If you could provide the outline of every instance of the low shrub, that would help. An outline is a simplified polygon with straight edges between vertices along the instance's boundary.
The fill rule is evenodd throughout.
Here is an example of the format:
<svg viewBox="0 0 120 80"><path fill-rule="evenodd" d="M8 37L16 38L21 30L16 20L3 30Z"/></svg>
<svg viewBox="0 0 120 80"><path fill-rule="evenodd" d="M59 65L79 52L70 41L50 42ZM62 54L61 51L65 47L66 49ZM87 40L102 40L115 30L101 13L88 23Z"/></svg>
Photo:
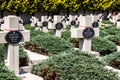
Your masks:
<svg viewBox="0 0 120 80"><path fill-rule="evenodd" d="M113 42L117 45L120 46L120 34L116 35L111 35L104 37L107 39Z"/></svg>
<svg viewBox="0 0 120 80"><path fill-rule="evenodd" d="M62 36L61 37L67 41L69 41L70 37L71 37L71 33L70 30L66 30L62 32Z"/></svg>
<svg viewBox="0 0 120 80"><path fill-rule="evenodd" d="M0 63L0 80L22 80L20 78L16 77L14 73L9 70L1 61Z"/></svg>
<svg viewBox="0 0 120 80"><path fill-rule="evenodd" d="M70 41L68 42L72 43L73 46L77 48L79 48L79 38L70 38Z"/></svg>
<svg viewBox="0 0 120 80"><path fill-rule="evenodd" d="M105 56L103 60L106 64L107 65L111 66L115 68L120 69L120 52L114 52L113 54L107 55Z"/></svg>
<svg viewBox="0 0 120 80"><path fill-rule="evenodd" d="M25 26L24 24L24 28L27 30L31 30L29 31L34 30L34 27L30 26L30 24L26 24Z"/></svg>
<svg viewBox="0 0 120 80"><path fill-rule="evenodd" d="M47 32L51 35L54 35L55 34L55 30L49 30L49 32Z"/></svg>
<svg viewBox="0 0 120 80"><path fill-rule="evenodd" d="M30 37L33 38L39 35L45 36L43 35L48 35L48 33L45 33L39 30L35 30L37 31L31 31L30 33Z"/></svg>
<svg viewBox="0 0 120 80"><path fill-rule="evenodd" d="M99 35L100 37L104 37L109 35L104 31L104 30L100 30Z"/></svg>
<svg viewBox="0 0 120 80"><path fill-rule="evenodd" d="M120 34L120 29L119 29L115 27L111 27L111 28L106 29L102 29L109 35L116 35Z"/></svg>
<svg viewBox="0 0 120 80"><path fill-rule="evenodd" d="M104 64L94 57L85 53L81 52L82 53L76 52L72 53L74 54L66 54L64 53L59 55L53 56L46 60L33 67L32 73L33 73L44 78L44 80L118 80L118 78L116 74L112 72L105 69L104 68Z"/></svg>
<svg viewBox="0 0 120 80"><path fill-rule="evenodd" d="M114 24L110 21L108 20L102 20L102 23L107 24Z"/></svg>
<svg viewBox="0 0 120 80"><path fill-rule="evenodd" d="M22 46L20 46L19 51L20 52L19 55L19 66L28 66L28 62L27 53L23 50Z"/></svg>
<svg viewBox="0 0 120 80"><path fill-rule="evenodd" d="M67 31L62 32L62 38L71 43L73 44L71 45L77 48L79 48L79 39L77 38L71 38L71 34L70 30L65 30Z"/></svg>
<svg viewBox="0 0 120 80"><path fill-rule="evenodd" d="M4 45L2 44L0 44L0 61L3 62L4 58Z"/></svg>
<svg viewBox="0 0 120 80"><path fill-rule="evenodd" d="M94 37L92 40L92 50L99 52L100 52L101 55L104 55L112 53L116 51L117 51L116 45L112 42L108 40L101 37Z"/></svg>
<svg viewBox="0 0 120 80"><path fill-rule="evenodd" d="M30 43L26 43L26 46L24 46L28 49L32 50L33 51L37 51L41 53L44 52L49 54L48 55L58 54L65 51L72 51L73 49L73 48L70 43L61 38L55 36L49 35L39 35L37 36L33 38L32 38ZM41 51L42 49L42 52Z"/></svg>

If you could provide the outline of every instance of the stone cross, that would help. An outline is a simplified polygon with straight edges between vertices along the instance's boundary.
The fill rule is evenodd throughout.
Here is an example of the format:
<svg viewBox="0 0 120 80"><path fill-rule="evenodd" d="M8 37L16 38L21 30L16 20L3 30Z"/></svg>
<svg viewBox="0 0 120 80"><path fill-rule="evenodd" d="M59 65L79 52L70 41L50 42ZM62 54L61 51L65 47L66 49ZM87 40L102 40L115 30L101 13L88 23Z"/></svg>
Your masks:
<svg viewBox="0 0 120 80"><path fill-rule="evenodd" d="M120 19L117 20L116 28L120 28Z"/></svg>
<svg viewBox="0 0 120 80"><path fill-rule="evenodd" d="M115 16L117 16L116 27L116 28L120 28L120 13L117 13L119 14Z"/></svg>
<svg viewBox="0 0 120 80"><path fill-rule="evenodd" d="M42 28L43 33L44 32L48 32L48 28L46 27L48 27L48 23L47 16L41 16Z"/></svg>
<svg viewBox="0 0 120 80"><path fill-rule="evenodd" d="M61 37L61 32L64 26L63 25L61 21L61 16L57 15L54 15L54 19L55 31L55 36Z"/></svg>
<svg viewBox="0 0 120 80"><path fill-rule="evenodd" d="M75 15L69 15L70 21L71 29L74 28L75 28L76 24Z"/></svg>
<svg viewBox="0 0 120 80"><path fill-rule="evenodd" d="M53 25L54 27L53 23L53 20L51 16L49 16L48 23L48 29L54 29Z"/></svg>
<svg viewBox="0 0 120 80"><path fill-rule="evenodd" d="M31 22L31 26L34 27L35 27L38 21L38 19L34 16L32 16L30 20Z"/></svg>
<svg viewBox="0 0 120 80"><path fill-rule="evenodd" d="M80 20L80 26L77 30L77 28L75 29L71 29L71 37L74 38L79 38L80 39L79 44L79 49L80 51L84 51L91 52L91 39L96 36L99 36L99 30L98 26L93 25L97 28L93 28L92 25L93 24L92 21L92 17L90 16L82 16Z"/></svg>
<svg viewBox="0 0 120 80"><path fill-rule="evenodd" d="M5 50L4 57L5 65L12 71L17 75L19 75L19 42L31 41L30 40L30 32L27 30L19 30L23 28L19 28L21 27L19 24L20 18L14 15L10 15L8 16L7 16L3 18L4 22L4 26L1 27L3 27L2 30L4 31L0 31L0 37L1 35L0 42L0 43L4 43L5 45Z"/></svg>
<svg viewBox="0 0 120 80"><path fill-rule="evenodd" d="M113 15L112 17L112 21L115 25L117 20L116 18L116 15Z"/></svg>
<svg viewBox="0 0 120 80"><path fill-rule="evenodd" d="M69 19L70 18L66 16L65 18L66 20L66 25L70 25Z"/></svg>

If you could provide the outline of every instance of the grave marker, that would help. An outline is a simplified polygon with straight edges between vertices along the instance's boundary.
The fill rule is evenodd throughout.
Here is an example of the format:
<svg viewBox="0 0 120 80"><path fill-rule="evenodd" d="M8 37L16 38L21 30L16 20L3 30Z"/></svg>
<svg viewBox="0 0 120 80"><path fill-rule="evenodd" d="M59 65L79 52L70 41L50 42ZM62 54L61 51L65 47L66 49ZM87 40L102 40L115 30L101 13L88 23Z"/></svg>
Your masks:
<svg viewBox="0 0 120 80"><path fill-rule="evenodd" d="M120 19L117 20L116 28L120 28Z"/></svg>
<svg viewBox="0 0 120 80"><path fill-rule="evenodd" d="M64 26L63 25L61 21L61 16L56 16L55 14L54 18L55 30L55 36L61 37L61 32Z"/></svg>
<svg viewBox="0 0 120 80"><path fill-rule="evenodd" d="M56 29L52 26L54 26L52 18L50 20L49 18L48 25L48 29Z"/></svg>
<svg viewBox="0 0 120 80"><path fill-rule="evenodd" d="M77 30L77 28L75 29L71 29L71 37L74 38L79 38L80 39L79 44L79 49L80 51L84 51L91 52L91 39L96 36L99 36L99 28L95 25L93 26L97 28L93 28L92 25L93 24L92 21L92 17L87 17L89 16L85 17L87 16L82 16L81 19L80 23L81 21L81 23L79 28Z"/></svg>
<svg viewBox="0 0 120 80"><path fill-rule="evenodd" d="M74 29L76 25L76 21L74 20L72 21L71 22L71 30L73 27Z"/></svg>
<svg viewBox="0 0 120 80"><path fill-rule="evenodd" d="M19 75L19 42L30 41L30 32L27 30L20 30L19 21L20 20L19 17L12 15L8 15L10 16L7 16L3 18L4 22L4 28L1 28L4 30L0 32L1 40L0 38L0 43L4 43L5 45L5 50L4 57L5 65L12 71L17 75Z"/></svg>
<svg viewBox="0 0 120 80"><path fill-rule="evenodd" d="M48 23L47 16L41 16L42 28L43 33L44 32L48 32L48 28L46 27L48 27Z"/></svg>
<svg viewBox="0 0 120 80"><path fill-rule="evenodd" d="M35 27L35 24L37 24L38 20L35 16L32 16L30 20L31 22L31 26Z"/></svg>

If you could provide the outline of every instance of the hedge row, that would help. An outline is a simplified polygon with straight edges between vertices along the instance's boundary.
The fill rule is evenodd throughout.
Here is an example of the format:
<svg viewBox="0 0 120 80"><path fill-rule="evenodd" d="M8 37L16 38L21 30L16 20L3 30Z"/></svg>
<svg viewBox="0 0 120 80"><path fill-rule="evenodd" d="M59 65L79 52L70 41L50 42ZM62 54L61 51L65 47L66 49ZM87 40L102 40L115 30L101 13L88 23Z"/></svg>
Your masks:
<svg viewBox="0 0 120 80"><path fill-rule="evenodd" d="M95 37L94 39L93 37L92 44L92 50L99 52L100 52L101 55L104 55L112 53L117 51L116 45L112 42L108 40L101 37Z"/></svg>
<svg viewBox="0 0 120 80"><path fill-rule="evenodd" d="M117 74L116 76L115 73L112 72L105 69L104 68L104 64L94 57L83 52L79 53L81 52L73 52L72 54L68 54L64 53L59 55L53 56L46 60L33 67L33 68L32 72L37 75L40 76L41 76L45 79L43 80L118 80Z"/></svg>
<svg viewBox="0 0 120 80"><path fill-rule="evenodd" d="M106 10L120 10L120 8L116 6L119 6L120 3L120 0L112 0L110 1L102 0L102 2L98 0L81 0L83 1L79 0L31 0L33 1L29 0L23 0L25 1L21 0L0 0L0 10L7 10L15 12L26 12L33 13L38 11L51 12L56 12L62 10L74 11L81 10L103 10L101 11Z"/></svg>

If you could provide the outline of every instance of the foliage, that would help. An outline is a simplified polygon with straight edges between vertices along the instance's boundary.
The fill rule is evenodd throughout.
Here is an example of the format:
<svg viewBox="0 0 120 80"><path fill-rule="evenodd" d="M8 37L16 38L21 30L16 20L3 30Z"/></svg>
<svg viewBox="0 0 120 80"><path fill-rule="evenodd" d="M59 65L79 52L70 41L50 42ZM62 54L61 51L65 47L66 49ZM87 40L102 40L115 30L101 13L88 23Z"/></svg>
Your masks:
<svg viewBox="0 0 120 80"><path fill-rule="evenodd" d="M104 30L100 30L99 35L100 37L104 37L108 35Z"/></svg>
<svg viewBox="0 0 120 80"><path fill-rule="evenodd" d="M1 62L0 63L0 80L22 80L14 75L16 74L12 74L14 73L12 72Z"/></svg>
<svg viewBox="0 0 120 80"><path fill-rule="evenodd" d="M112 1L106 0L31 0L33 1L29 0L0 0L0 10L6 10L11 11L16 13L17 12L21 12L19 13L26 12L31 14L34 13L38 11L51 12L59 12L61 10L66 10L74 12L80 10L86 10L90 11L89 10L93 11L100 10L120 10L120 8L116 6L119 6L120 5L120 1L118 0L110 0Z"/></svg>
<svg viewBox="0 0 120 80"><path fill-rule="evenodd" d="M34 38L39 35L45 36L43 35L50 35L47 33L45 33L39 30L34 31L33 29L30 33L30 37L32 41L32 38Z"/></svg>
<svg viewBox="0 0 120 80"><path fill-rule="evenodd" d="M115 35L120 34L120 29L115 27L109 27L104 29L103 30L109 35Z"/></svg>
<svg viewBox="0 0 120 80"><path fill-rule="evenodd" d="M30 26L30 24L28 24L24 25L24 26L26 30L30 30L30 31L34 30L34 27Z"/></svg>
<svg viewBox="0 0 120 80"><path fill-rule="evenodd" d="M113 52L117 51L116 45L112 42L108 40L101 37L94 37L92 40L92 49L95 51L100 52L101 55L104 55L109 54Z"/></svg>
<svg viewBox="0 0 120 80"><path fill-rule="evenodd" d="M55 34L55 30L49 30L49 32L47 32L51 35L54 35Z"/></svg>
<svg viewBox="0 0 120 80"><path fill-rule="evenodd" d="M113 54L107 55L105 56L103 60L107 65L113 60L119 61L120 63L120 52L114 52Z"/></svg>
<svg viewBox="0 0 120 80"><path fill-rule="evenodd" d="M41 31L37 30L39 31L31 31L31 39L30 43L26 43L25 46L28 50L28 46L29 47L33 46L31 47L33 48L29 48L30 50L34 51L38 51L38 54L40 50L41 50L46 53L46 52L50 55L54 54L58 54L62 52L63 51L71 51L72 49L72 48L71 44L63 39L61 39L61 38L50 35L50 33L45 33Z"/></svg>
<svg viewBox="0 0 120 80"><path fill-rule="evenodd" d="M27 66L28 64L27 52L24 51L22 46L20 44L19 53L20 51L19 56L19 66Z"/></svg>
<svg viewBox="0 0 120 80"><path fill-rule="evenodd" d="M72 43L73 46L77 48L79 47L79 39L77 38L71 38L71 32L69 30L65 30L67 31L62 32L62 38L71 43Z"/></svg>
<svg viewBox="0 0 120 80"><path fill-rule="evenodd" d="M4 48L3 44L0 44L0 61L2 62L4 58L4 54L3 51L4 53Z"/></svg>
<svg viewBox="0 0 120 80"><path fill-rule="evenodd" d="M116 35L111 35L104 37L107 39L115 43L115 44L120 46L120 34Z"/></svg>
<svg viewBox="0 0 120 80"><path fill-rule="evenodd" d="M102 20L102 23L107 24L114 24L108 20Z"/></svg>
<svg viewBox="0 0 120 80"><path fill-rule="evenodd" d="M34 37L33 39L32 37L30 44L36 45L37 48L43 49L48 52L49 55L58 54L64 51L72 51L72 47L70 43L66 42L65 40L55 36L49 35L45 34L47 35L42 34L44 35L40 34L39 35Z"/></svg>
<svg viewBox="0 0 120 80"><path fill-rule="evenodd" d="M53 56L46 60L33 67L33 68L32 72L37 75L40 76L41 76L45 79L43 80L118 80L118 77L112 72L105 69L104 68L104 64L94 57L85 53L81 52L82 53L78 52L75 52L71 54L66 54L64 53L59 55Z"/></svg>
<svg viewBox="0 0 120 80"><path fill-rule="evenodd" d="M20 45L19 51L20 53L19 57L22 58L27 58L27 52L24 51L22 46Z"/></svg>
<svg viewBox="0 0 120 80"><path fill-rule="evenodd" d="M66 40L67 42L69 40L71 36L71 32L68 30L66 30L62 32L62 38Z"/></svg>

